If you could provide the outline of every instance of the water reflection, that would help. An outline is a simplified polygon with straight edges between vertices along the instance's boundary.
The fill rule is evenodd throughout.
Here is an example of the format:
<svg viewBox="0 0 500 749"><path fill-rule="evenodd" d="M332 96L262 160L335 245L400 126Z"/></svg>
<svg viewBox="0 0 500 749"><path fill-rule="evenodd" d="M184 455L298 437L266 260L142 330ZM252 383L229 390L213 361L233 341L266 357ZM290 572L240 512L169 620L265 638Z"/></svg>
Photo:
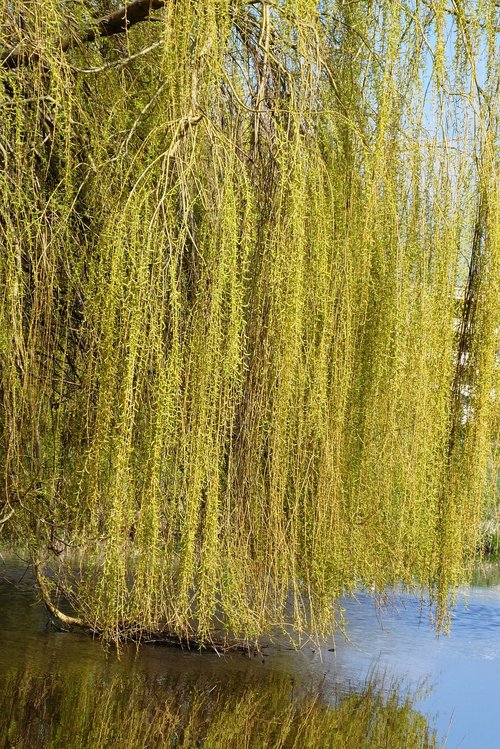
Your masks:
<svg viewBox="0 0 500 749"><path fill-rule="evenodd" d="M324 676L325 662L315 669L316 652L306 647L302 653L275 650L251 658L240 655L224 656L154 647L126 648L119 659L85 634L59 632L52 627L37 594L33 579L21 564L10 560L0 567L0 609L3 614L3 634L0 646L0 747L7 749L133 749L138 748L279 749L436 749L437 740L422 714L414 709L412 698L397 689L395 683L365 682L363 686L351 692Z"/></svg>
<svg viewBox="0 0 500 749"><path fill-rule="evenodd" d="M376 666L380 670L412 687L425 680L431 690L417 704L426 713L437 717L437 725L440 736L448 736L447 749L479 749L499 746L497 717L500 713L500 691L498 687L500 671L500 586L492 584L491 574L488 586L475 586L460 592L453 613L450 635L437 637L426 610L421 608L418 600L408 595L399 595L393 604L380 611L369 597L360 595L358 601L349 600L345 602L350 643L338 642L334 667L328 669L327 678L339 682L354 682ZM316 656L318 668L321 661L325 664L328 654L326 647Z"/></svg>
<svg viewBox="0 0 500 749"><path fill-rule="evenodd" d="M269 679L279 680L278 695L262 698L283 711L290 700L291 680L296 698L299 686L312 680L323 685L322 700L333 700L333 708L349 687L361 693L368 676L376 669L414 691L424 680L433 689L417 701L417 708L429 716L438 715L437 724L440 736L449 733L447 749L475 749L498 746L497 716L500 712L499 670L500 664L500 587L496 582L496 570L490 570L487 586L470 588L461 595L455 609L450 636L437 637L426 612L412 596L399 596L393 605L379 611L369 597L360 594L357 601L345 600L350 643L338 636L335 653L330 651L333 643L328 642L320 649L308 644L298 653L283 648L267 649L258 657L227 656L145 647L138 654L134 646L125 650L120 659L84 634L58 632L50 625L31 578L20 563L10 560L0 566L0 609L2 613L2 636L0 640L0 677L3 695L7 694L7 673L10 679L37 673L39 680L50 679L50 673L78 682L91 677L89 691L99 693L99 684L114 684L112 692L122 700L119 684L146 684L133 688L153 691L185 681L188 674L192 691L214 689L218 705L229 715L230 706L221 690L224 685L229 696L238 692L245 708L260 726L258 716L251 711L253 701L258 702ZM2 713L4 717L9 706L4 700ZM81 686L80 698L84 701L85 687ZM330 746L324 738L317 746ZM240 692L244 684L249 689L246 694ZM412 745L402 742L404 749ZM245 729L252 733L250 723Z"/></svg>
<svg viewBox="0 0 500 749"><path fill-rule="evenodd" d="M391 690L388 697L370 684L362 692L323 701L320 691L296 694L293 681L286 677L269 677L262 681L216 681L194 676L153 678L137 673L129 677L111 676L98 667L79 673L40 673L29 668L3 676L0 680L0 737L5 737L3 746L24 749L39 747L46 749L110 749L114 747L128 749L164 748L189 749L200 747L211 749L377 749L435 749L437 742L422 715L415 711L409 699L401 701L396 690Z"/></svg>

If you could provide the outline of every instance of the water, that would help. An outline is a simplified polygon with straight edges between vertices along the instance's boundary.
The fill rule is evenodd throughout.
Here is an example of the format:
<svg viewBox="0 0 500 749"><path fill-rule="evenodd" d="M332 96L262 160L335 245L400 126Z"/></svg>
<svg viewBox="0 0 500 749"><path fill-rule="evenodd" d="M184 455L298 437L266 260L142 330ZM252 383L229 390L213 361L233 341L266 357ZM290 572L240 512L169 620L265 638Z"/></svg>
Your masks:
<svg viewBox="0 0 500 749"><path fill-rule="evenodd" d="M496 718L500 713L500 585L473 587L462 593L453 615L451 634L437 638L426 610L410 595L398 595L391 606L378 608L369 596L361 594L344 602L350 642L338 635L332 652L333 642L327 642L319 650L307 643L301 652L291 651L283 645L267 649L255 657L188 652L159 647L126 648L120 660L84 633L56 631L50 624L31 577L19 559L8 558L0 566L0 607L3 623L0 645L0 677L13 669L35 669L38 673L79 674L97 671L108 678L139 675L162 680L188 677L216 685L262 683L273 674L294 686L321 680L325 689L360 690L370 676L384 674L386 683L396 680L403 688L415 690L425 683L426 689L418 699L417 708L425 714L436 718L439 735L447 738L447 749L477 749L500 746Z"/></svg>
<svg viewBox="0 0 500 749"><path fill-rule="evenodd" d="M351 645L339 640L334 664L330 664L323 648L322 653L328 676L341 681L354 682L375 667L380 671L395 676L408 686L413 687L424 681L428 688L427 694L419 700L418 707L427 714L436 716L438 730L441 736L448 736L447 749L476 749L500 747L497 719L500 713L500 585L490 587L475 586L461 592L453 616L450 634L437 637L426 610L422 612L418 600L409 596L399 596L394 605L379 612L370 597L361 595L358 601L345 601Z"/></svg>

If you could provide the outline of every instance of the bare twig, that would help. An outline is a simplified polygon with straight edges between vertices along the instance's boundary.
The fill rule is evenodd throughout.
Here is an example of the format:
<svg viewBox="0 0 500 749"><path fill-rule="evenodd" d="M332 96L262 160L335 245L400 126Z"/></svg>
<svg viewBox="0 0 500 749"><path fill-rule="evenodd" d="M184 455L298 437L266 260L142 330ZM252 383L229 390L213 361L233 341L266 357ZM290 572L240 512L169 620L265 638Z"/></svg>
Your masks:
<svg viewBox="0 0 500 749"><path fill-rule="evenodd" d="M0 519L0 525L2 525L7 522L14 513L15 511L13 507L9 512Z"/></svg>
<svg viewBox="0 0 500 749"><path fill-rule="evenodd" d="M123 58L103 65L98 67L90 68L82 68L72 67L76 72L88 74L101 72L105 70L114 68L121 67L159 47L163 45L163 39L153 44L126 58Z"/></svg>

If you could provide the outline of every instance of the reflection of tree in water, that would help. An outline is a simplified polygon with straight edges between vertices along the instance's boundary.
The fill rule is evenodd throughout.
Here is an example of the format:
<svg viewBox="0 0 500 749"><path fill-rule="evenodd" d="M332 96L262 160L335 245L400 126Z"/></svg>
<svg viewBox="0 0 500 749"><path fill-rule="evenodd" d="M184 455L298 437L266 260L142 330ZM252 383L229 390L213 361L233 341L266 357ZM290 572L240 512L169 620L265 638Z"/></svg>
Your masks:
<svg viewBox="0 0 500 749"><path fill-rule="evenodd" d="M369 683L361 693L352 693L347 696L329 695L330 704L323 703L320 689L297 695L292 681L287 677L269 679L263 684L261 680L244 684L164 677L152 679L142 675L130 676L126 679L116 676L106 678L96 673L46 674L27 670L14 672L1 679L0 716L0 735L5 737L5 747L20 749L70 747L77 749L158 747L231 749L288 748L306 749L310 747L344 749L431 749L437 745L436 738L422 715L416 712L409 697L402 699L395 687L386 692Z"/></svg>

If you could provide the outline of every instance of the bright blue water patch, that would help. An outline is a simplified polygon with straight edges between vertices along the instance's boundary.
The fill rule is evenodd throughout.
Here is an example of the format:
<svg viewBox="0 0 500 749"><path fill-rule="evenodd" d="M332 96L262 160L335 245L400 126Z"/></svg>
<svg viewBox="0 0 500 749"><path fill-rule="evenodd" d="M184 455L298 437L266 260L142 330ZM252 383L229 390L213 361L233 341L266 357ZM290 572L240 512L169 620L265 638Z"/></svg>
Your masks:
<svg viewBox="0 0 500 749"><path fill-rule="evenodd" d="M430 691L417 702L417 707L430 716L435 716L440 736L448 736L447 749L495 749L500 746L500 732L498 720L500 716L500 586L489 588L475 587L462 592L453 613L451 632L437 637L426 609L422 610L418 599L407 595L398 596L393 605L379 609L369 596L360 594L357 601L349 600L344 601L350 642L337 638L335 655L323 647L320 654L315 654L316 668L323 666L327 679L354 684L374 671L396 679L410 689L424 682Z"/></svg>

